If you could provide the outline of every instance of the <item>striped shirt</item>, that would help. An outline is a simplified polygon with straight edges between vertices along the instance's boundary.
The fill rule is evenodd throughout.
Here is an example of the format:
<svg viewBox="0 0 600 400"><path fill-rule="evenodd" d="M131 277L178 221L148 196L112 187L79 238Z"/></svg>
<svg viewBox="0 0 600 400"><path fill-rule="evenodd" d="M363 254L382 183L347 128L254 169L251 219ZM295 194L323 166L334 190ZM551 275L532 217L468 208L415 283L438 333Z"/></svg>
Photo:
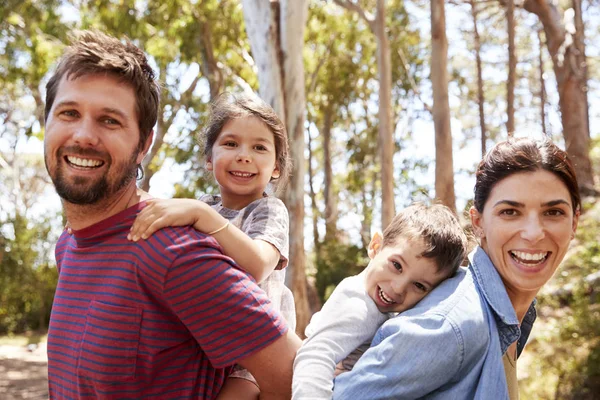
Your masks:
<svg viewBox="0 0 600 400"><path fill-rule="evenodd" d="M286 332L287 325L272 308L269 300L252 279L239 269L233 268L234 262L222 254L220 247L215 240L188 227L164 228L145 241L129 242L126 237L137 213L144 207L143 202L94 225L71 234L64 232L55 248L59 279L52 311L48 336L48 370L50 399L102 398L211 399L217 395L231 365L271 343Z"/></svg>

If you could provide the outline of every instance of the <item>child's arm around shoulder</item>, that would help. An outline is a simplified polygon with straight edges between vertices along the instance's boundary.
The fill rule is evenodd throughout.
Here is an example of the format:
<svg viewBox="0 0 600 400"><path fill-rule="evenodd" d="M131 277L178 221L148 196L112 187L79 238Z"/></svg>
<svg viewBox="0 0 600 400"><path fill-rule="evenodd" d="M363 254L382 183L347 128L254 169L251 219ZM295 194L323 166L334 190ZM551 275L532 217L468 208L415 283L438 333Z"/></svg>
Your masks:
<svg viewBox="0 0 600 400"><path fill-rule="evenodd" d="M336 288L319 313L314 315L307 329L308 337L299 350L294 361L294 373L292 389L292 399L330 399L333 394L333 383L336 365L358 347L366 341L370 341L381 324L387 319L387 315L379 312L375 304L365 291L363 274L344 279Z"/></svg>
<svg viewBox="0 0 600 400"><path fill-rule="evenodd" d="M223 248L223 253L234 259L239 266L249 273L259 282L263 281L276 267L280 258L279 251L271 244L262 240L253 240L207 204L199 200L191 199L150 199L137 217L128 236L131 240L136 241L140 238L145 239L158 230L170 226L179 226L192 225L197 230L206 234L212 234Z"/></svg>

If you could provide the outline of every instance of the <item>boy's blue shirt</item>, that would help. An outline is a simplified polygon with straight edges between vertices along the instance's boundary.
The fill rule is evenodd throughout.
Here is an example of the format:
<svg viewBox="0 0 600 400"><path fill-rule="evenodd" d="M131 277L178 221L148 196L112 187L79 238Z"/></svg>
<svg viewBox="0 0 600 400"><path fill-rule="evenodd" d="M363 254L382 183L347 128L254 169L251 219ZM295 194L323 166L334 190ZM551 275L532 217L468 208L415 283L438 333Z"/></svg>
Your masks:
<svg viewBox="0 0 600 400"><path fill-rule="evenodd" d="M516 315L501 279L488 256L481 248L477 247L469 256L470 268L461 268L456 275L441 284L412 309L402 313L383 324L374 337L371 347L356 364L352 371L339 375L335 380L334 399L413 399L417 398L442 399L509 399L502 358L510 344L518 340L518 355L522 351L536 316L533 303L530 307L520 329Z"/></svg>

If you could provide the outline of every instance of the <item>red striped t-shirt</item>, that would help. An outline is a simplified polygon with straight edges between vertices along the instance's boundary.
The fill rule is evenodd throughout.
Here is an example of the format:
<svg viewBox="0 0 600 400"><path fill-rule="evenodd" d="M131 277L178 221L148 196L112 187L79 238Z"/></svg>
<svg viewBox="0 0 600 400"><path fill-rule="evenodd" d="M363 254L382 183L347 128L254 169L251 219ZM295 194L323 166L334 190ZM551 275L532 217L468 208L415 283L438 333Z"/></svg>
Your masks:
<svg viewBox="0 0 600 400"><path fill-rule="evenodd" d="M53 306L48 336L48 370L50 399L104 398L211 399L217 395L231 365L271 343L287 331L286 323L271 307L270 301L251 278L234 266L234 261L222 254L220 246L213 238L202 234L189 227L164 228L145 240L130 243L126 237L137 213L145 204L141 203L94 225L71 234L65 231L59 240L56 251L59 279Z"/></svg>

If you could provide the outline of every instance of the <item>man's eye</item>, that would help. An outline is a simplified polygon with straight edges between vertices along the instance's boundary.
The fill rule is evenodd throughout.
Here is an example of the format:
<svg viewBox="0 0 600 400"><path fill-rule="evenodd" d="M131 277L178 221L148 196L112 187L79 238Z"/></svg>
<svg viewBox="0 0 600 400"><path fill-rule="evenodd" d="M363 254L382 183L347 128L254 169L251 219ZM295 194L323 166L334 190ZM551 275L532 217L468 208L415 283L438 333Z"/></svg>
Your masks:
<svg viewBox="0 0 600 400"><path fill-rule="evenodd" d="M392 261L392 265L393 265L395 269L401 272L402 270L402 265L396 261Z"/></svg>
<svg viewBox="0 0 600 400"><path fill-rule="evenodd" d="M78 116L78 112L74 110L65 110L61 112L60 113L60 114L67 117L71 117L73 118Z"/></svg>
<svg viewBox="0 0 600 400"><path fill-rule="evenodd" d="M113 118L106 118L102 121L106 124L109 125L120 125L120 122L117 120Z"/></svg>

